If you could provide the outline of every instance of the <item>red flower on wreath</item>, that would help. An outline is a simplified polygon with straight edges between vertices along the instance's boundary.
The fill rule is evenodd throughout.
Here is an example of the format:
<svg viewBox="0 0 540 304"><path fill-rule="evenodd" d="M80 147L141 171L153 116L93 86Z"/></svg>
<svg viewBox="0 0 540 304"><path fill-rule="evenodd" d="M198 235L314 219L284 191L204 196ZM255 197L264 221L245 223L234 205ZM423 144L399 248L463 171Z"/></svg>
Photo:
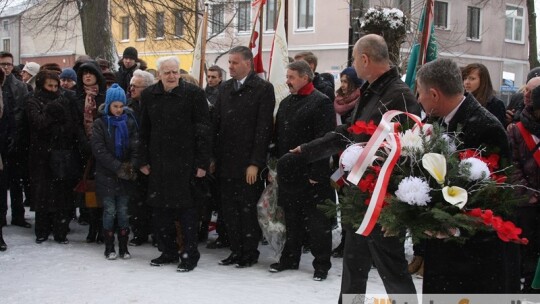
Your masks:
<svg viewBox="0 0 540 304"><path fill-rule="evenodd" d="M516 227L514 223L510 221L504 221L501 217L493 215L493 211L488 209L486 210L482 210L479 208L475 208L465 213L472 217L476 217L482 219L484 225L492 227L496 232L499 238L500 239L505 242L509 242L511 241L516 243L525 245L529 242L527 238L520 238L519 236L522 232L522 228Z"/></svg>
<svg viewBox="0 0 540 304"><path fill-rule="evenodd" d="M375 131L377 128L377 126L371 119L368 124L364 121L359 121L361 120L357 121L348 128L348 131L351 133L359 135L359 134L363 134L372 135Z"/></svg>

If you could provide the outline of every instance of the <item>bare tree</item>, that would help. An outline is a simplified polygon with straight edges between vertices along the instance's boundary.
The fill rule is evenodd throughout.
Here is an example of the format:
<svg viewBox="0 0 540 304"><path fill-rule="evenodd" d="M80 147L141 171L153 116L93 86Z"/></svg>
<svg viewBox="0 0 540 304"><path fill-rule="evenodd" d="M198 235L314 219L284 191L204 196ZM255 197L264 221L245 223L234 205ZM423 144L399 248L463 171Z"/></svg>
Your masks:
<svg viewBox="0 0 540 304"><path fill-rule="evenodd" d="M535 67L540 66L540 63L538 59L538 54L539 56L537 45L537 38L536 17L535 6L534 4L535 0L527 0L527 8L529 32L529 58L528 58L531 69Z"/></svg>

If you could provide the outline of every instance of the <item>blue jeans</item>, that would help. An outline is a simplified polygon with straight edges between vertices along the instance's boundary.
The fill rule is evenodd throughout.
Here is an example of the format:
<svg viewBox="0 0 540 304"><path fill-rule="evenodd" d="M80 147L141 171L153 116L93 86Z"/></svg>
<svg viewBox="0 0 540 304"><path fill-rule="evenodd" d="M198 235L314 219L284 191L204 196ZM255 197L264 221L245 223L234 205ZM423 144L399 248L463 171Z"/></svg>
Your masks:
<svg viewBox="0 0 540 304"><path fill-rule="evenodd" d="M116 216L119 229L128 229L129 227L128 208L129 196L109 196L103 198L103 226L104 230L114 230L115 216Z"/></svg>

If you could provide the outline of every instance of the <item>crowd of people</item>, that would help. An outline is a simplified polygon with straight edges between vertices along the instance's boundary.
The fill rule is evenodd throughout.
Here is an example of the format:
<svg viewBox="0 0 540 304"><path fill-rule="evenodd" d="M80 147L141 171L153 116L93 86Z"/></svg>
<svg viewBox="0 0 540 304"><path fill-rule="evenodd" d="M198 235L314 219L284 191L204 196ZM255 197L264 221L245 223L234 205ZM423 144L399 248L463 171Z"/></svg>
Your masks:
<svg viewBox="0 0 540 304"><path fill-rule="evenodd" d="M245 268L257 264L262 236L257 217L257 204L266 183L279 183L278 202L285 214L286 240L279 261L268 266L271 273L298 269L302 253L308 250L313 254L313 280L320 281L327 278L332 256L344 258L340 298L345 294L365 294L369 271L375 265L388 294L399 294L411 303L415 302L416 290L410 274L419 271L423 276L423 293L507 293L534 292L531 286L540 252L540 209L538 205L540 178L540 68L530 70L524 90L517 94L508 107L496 97L487 68L479 62L460 68L452 59L439 59L422 66L416 75L416 97L389 60L388 48L383 36L365 35L356 42L353 52L353 65L340 72L340 87L335 91L333 76L316 72L318 58L311 52L298 53L287 67L286 81L291 94L280 103L274 118L275 99L273 85L253 72L253 53L245 46L233 47L228 54L229 80L223 79L223 70L217 66L208 67L206 89L201 89L193 78L182 71L177 57L162 57L157 62L157 75L148 72L134 47L125 48L116 75L106 60L81 56L73 68L62 69L56 64L27 63L22 69L21 80L17 79L11 53L0 52L0 79L3 101L0 113L0 227L6 225L8 188L11 199L11 225L32 228L25 218L25 203L34 211L36 244L48 241L50 234L58 244L68 244L69 223L79 211L79 223L89 224L87 242L105 243L105 259L130 259L129 246L139 246L151 240L161 253L149 262L154 267L178 262L177 272L193 271L200 258L198 243L207 240L210 215L217 211L217 239L207 244L208 248L230 248L230 255L219 261L219 265ZM368 236L357 235L351 226L343 225L342 243L333 251L331 232L336 220L326 216L318 205L335 198L335 191L330 185L331 159L353 142L367 142L371 135L350 133L347 128L356 121L380 121L383 113L390 110L400 110L422 116L442 126L446 132L458 132L462 148L493 147L514 167L512 182L525 186L517 189L527 198L514 211L515 220L531 243L523 247L499 241L492 232L474 236L461 245L435 238L415 246L415 259L409 265L404 254L404 234L388 236L378 224ZM267 179L265 171L269 157L277 159L277 180ZM447 238L460 232L451 229L439 238ZM7 249L0 230L0 251ZM118 240L118 255L115 249L115 233Z"/></svg>

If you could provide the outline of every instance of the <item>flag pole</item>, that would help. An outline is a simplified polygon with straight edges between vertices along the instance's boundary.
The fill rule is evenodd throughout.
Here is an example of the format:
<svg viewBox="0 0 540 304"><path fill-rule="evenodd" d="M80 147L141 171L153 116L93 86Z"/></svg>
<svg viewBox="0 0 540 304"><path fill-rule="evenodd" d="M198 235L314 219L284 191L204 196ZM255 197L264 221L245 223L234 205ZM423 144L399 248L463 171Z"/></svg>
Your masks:
<svg viewBox="0 0 540 304"><path fill-rule="evenodd" d="M429 43L429 38L431 34L431 27L432 23L430 20L432 14L433 4L433 0L427 0L425 9L424 14L424 18L422 32L421 39L418 51L417 64L415 68L415 74L421 66L425 63L426 59L427 48ZM417 93L417 87L415 84L414 88L414 92L413 92L416 97ZM414 84L414 79L413 82Z"/></svg>
<svg viewBox="0 0 540 304"><path fill-rule="evenodd" d="M202 31L201 44L201 56L200 65L199 80L198 78L200 88L203 88L204 77L205 73L205 68L206 46L207 35L208 19L208 2L203 3L205 6L202 23L200 30Z"/></svg>

